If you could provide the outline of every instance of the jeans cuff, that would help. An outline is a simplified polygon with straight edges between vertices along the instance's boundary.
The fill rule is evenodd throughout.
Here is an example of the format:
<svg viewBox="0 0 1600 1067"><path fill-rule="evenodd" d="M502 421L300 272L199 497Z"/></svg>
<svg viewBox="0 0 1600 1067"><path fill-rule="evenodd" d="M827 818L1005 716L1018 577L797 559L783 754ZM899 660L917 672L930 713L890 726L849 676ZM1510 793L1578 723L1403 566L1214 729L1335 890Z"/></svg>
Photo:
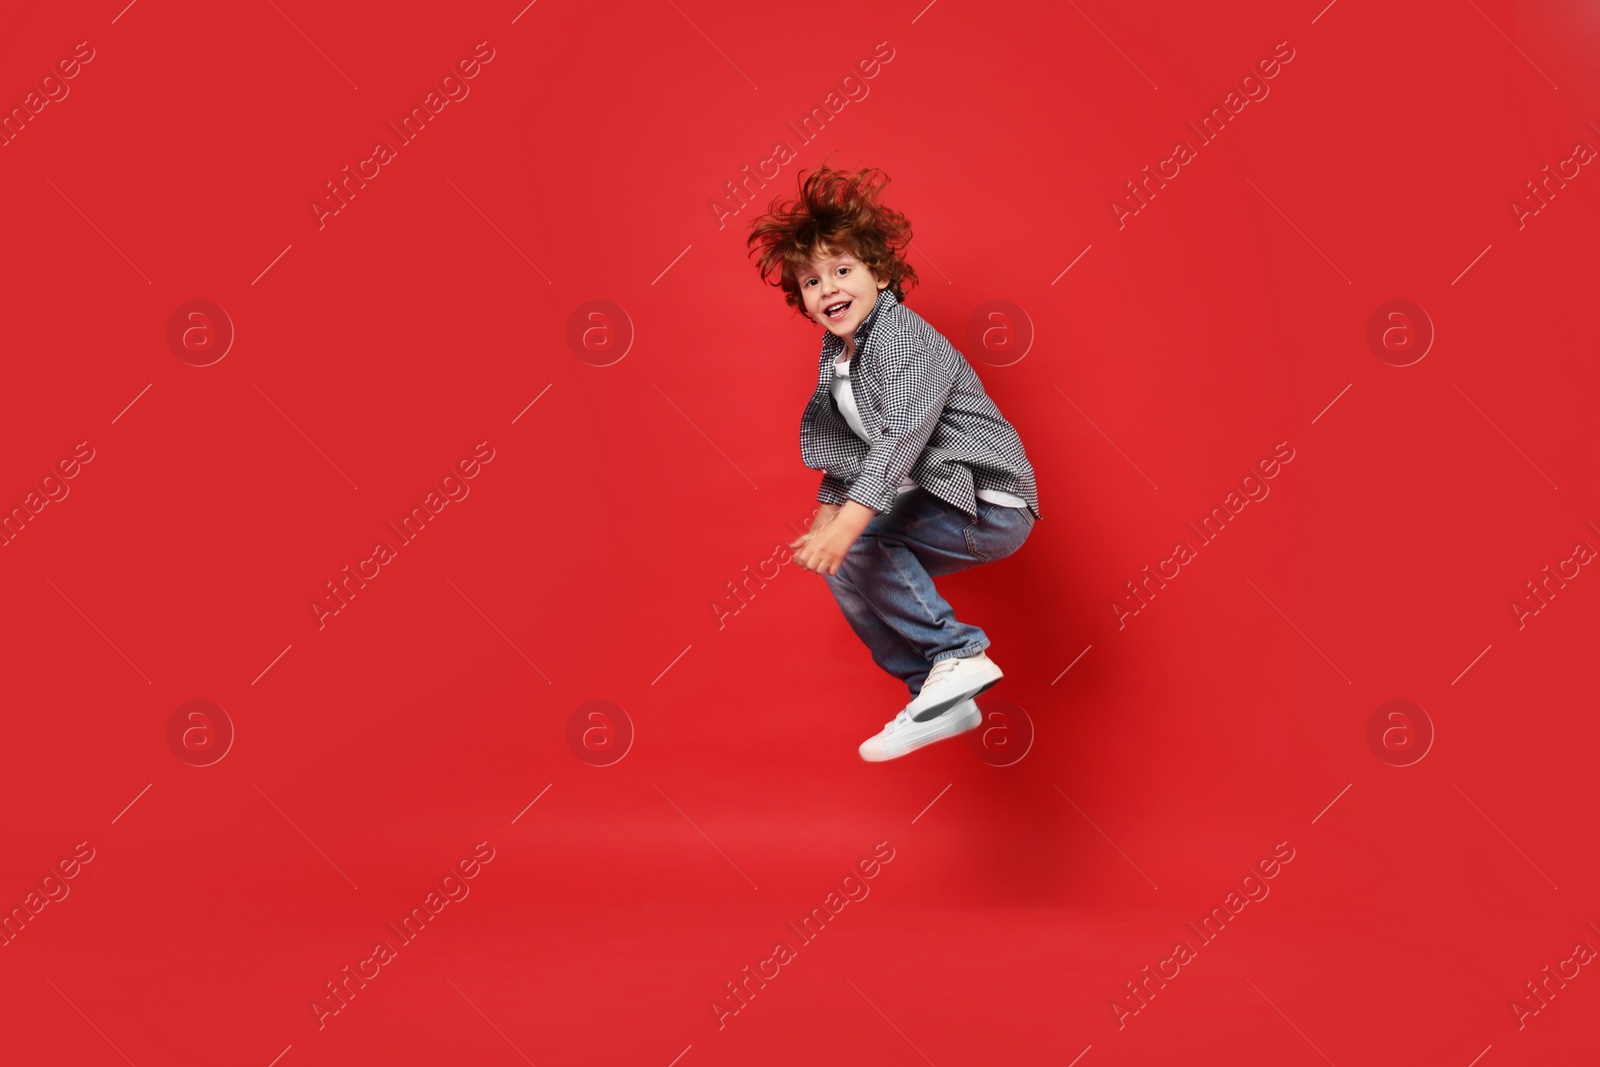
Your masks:
<svg viewBox="0 0 1600 1067"><path fill-rule="evenodd" d="M936 656L932 662L936 663L946 658L967 658L973 656L989 647L992 642L987 640L968 646L962 649Z"/></svg>

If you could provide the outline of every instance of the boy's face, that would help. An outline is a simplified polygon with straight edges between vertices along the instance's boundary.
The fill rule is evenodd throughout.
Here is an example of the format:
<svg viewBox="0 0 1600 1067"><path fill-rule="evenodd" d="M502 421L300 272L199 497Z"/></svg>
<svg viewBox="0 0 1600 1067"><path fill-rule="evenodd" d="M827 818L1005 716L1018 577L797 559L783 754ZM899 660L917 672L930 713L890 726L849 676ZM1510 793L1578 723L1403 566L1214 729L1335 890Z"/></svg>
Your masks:
<svg viewBox="0 0 1600 1067"><path fill-rule="evenodd" d="M809 267L798 279L806 310L810 316L848 344L853 338L856 329L872 311L879 291L888 286L888 280L878 280L870 270L848 253L823 249L814 257Z"/></svg>

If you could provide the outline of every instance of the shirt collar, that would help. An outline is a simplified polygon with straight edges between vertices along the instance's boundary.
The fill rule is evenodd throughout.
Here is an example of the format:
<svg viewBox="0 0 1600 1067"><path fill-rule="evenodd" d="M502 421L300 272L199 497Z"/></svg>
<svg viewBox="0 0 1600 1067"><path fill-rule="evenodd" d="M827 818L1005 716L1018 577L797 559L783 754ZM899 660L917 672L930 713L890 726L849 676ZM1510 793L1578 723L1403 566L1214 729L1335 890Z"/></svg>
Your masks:
<svg viewBox="0 0 1600 1067"><path fill-rule="evenodd" d="M881 312L899 302L889 286L879 291L872 310L857 328L853 336L853 350L857 355L862 351L872 329L876 324ZM837 355L843 348L843 341L824 327L823 353Z"/></svg>

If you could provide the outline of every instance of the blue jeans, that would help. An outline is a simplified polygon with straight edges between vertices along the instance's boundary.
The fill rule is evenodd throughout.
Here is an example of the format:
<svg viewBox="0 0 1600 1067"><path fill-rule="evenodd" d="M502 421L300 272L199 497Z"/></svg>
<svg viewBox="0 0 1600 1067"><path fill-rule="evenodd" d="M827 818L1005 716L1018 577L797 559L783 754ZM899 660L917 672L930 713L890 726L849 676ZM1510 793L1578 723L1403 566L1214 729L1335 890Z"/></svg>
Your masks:
<svg viewBox="0 0 1600 1067"><path fill-rule="evenodd" d="M972 656L991 643L982 628L957 621L949 603L936 591L932 577L1003 558L1015 552L1029 536L1036 520L1027 508L1014 508L978 499L976 523L963 512L920 487L901 494L892 510L875 516L846 554L837 574L825 577L846 618L882 669L904 681L915 698L933 663L943 658Z"/></svg>

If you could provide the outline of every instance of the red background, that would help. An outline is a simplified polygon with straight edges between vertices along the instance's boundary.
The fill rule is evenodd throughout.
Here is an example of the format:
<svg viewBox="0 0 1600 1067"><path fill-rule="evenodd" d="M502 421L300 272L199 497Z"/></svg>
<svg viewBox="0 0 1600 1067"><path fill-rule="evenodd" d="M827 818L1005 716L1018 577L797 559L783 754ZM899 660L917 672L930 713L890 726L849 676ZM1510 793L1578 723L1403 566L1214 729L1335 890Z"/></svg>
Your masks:
<svg viewBox="0 0 1600 1067"><path fill-rule="evenodd" d="M1582 3L968 4L504 4L111 3L10 7L0 18L0 100L11 109L81 40L95 55L0 153L7 218L0 502L13 509L83 440L95 455L0 553L7 621L4 909L19 907L80 841L94 856L0 951L7 1059L25 1063L388 1064L1567 1064L1594 1062L1600 979L1586 966L1520 1027L1509 1002L1583 943L1600 949L1592 674L1600 585L1587 566L1521 627L1509 602L1582 543L1600 549L1593 302L1600 177L1587 165L1520 227L1510 203L1581 142L1600 147L1599 16ZM985 626L1007 679L986 697L988 754L960 741L870 766L855 751L906 699L851 632L821 579L790 563L730 594L809 521L819 475L799 465L797 428L822 334L757 279L742 241L751 218L823 160L883 168L915 231L913 308L962 349L1030 451L1044 518L1019 554L940 580L962 617ZM321 228L309 203L482 40L495 51L469 87ZM1121 228L1109 204L1281 42L1294 50L1268 88ZM456 900L320 1028L311 1002L482 841L494 852ZM1122 627L1111 605L1281 441L1295 451L1269 488ZM309 604L482 441L495 458L321 629ZM1136 1015L1109 1006L1282 841L1295 858ZM1365 340L1375 310L1403 298L1427 313L1437 337L1421 361L1395 367ZM223 359L195 367L166 342L169 318L191 299L216 303L237 333ZM788 930L882 841L894 854L813 944ZM1391 699L1415 703L1436 735L1420 762L1366 738L1369 718ZM993 299L1016 304L1035 334L1025 358L969 339L972 312ZM882 42L893 55L809 144L789 130ZM168 744L174 710L192 699L216 703L236 735L219 762L192 765L221 732ZM711 202L783 139L798 156L720 228ZM798 955L720 1027L711 1002L783 938ZM567 343L572 315L591 299L620 307L590 350ZM606 733L570 745L568 723L591 700L615 704Z"/></svg>

